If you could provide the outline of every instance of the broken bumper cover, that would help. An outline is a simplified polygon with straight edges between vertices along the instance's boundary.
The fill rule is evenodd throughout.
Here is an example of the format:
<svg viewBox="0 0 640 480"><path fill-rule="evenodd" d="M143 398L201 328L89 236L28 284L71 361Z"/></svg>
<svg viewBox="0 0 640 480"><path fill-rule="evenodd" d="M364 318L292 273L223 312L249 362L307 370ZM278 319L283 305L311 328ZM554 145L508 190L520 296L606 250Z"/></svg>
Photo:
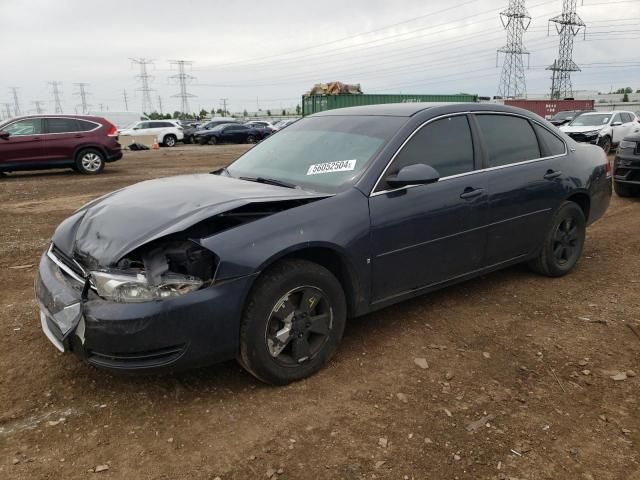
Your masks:
<svg viewBox="0 0 640 480"><path fill-rule="evenodd" d="M164 300L141 303L117 303L106 301L90 290L86 294L86 300L81 299L84 285L68 275L45 254L41 259L35 286L37 299L40 307L40 320L44 333L59 351L72 351L91 364L112 370L127 372L174 371L236 358L239 346L239 331L243 300L251 284L252 276L239 278L178 297Z"/></svg>

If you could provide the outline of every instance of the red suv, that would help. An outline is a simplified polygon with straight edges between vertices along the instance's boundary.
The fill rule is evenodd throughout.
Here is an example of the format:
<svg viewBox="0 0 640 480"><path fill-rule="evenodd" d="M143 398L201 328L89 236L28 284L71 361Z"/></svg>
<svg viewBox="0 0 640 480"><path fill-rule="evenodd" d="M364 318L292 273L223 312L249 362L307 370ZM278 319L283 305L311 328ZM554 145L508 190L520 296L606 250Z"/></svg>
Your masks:
<svg viewBox="0 0 640 480"><path fill-rule="evenodd" d="M11 119L0 124L0 172L57 168L71 168L84 174L97 174L103 170L106 162L112 162L122 158L121 146L118 142L117 127L101 117L60 115L34 115Z"/></svg>

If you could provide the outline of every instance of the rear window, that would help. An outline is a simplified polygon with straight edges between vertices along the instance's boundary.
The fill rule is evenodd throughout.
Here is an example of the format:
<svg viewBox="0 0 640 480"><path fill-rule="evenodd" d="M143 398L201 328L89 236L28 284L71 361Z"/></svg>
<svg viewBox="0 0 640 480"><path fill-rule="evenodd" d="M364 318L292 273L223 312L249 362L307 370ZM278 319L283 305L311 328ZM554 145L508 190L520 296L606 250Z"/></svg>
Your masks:
<svg viewBox="0 0 640 480"><path fill-rule="evenodd" d="M490 167L502 166L534 159L541 157L540 151L536 135L528 120L520 117L495 114L477 114L477 119L488 153Z"/></svg>
<svg viewBox="0 0 640 480"><path fill-rule="evenodd" d="M75 119L63 118L48 118L47 121L48 129L48 133L56 134L57 133L70 133L79 131L78 126Z"/></svg>
<svg viewBox="0 0 640 480"><path fill-rule="evenodd" d="M78 131L90 131L95 129L99 126L94 123L88 121L80 120L76 120L76 121L78 125Z"/></svg>

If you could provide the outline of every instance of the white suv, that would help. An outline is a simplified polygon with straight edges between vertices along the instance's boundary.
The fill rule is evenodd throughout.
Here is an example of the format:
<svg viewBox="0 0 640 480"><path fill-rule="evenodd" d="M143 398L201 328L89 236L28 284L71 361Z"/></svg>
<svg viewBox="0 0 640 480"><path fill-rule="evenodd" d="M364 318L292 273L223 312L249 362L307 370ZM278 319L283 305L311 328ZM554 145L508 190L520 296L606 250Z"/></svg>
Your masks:
<svg viewBox="0 0 640 480"><path fill-rule="evenodd" d="M177 121L169 120L150 120L148 121L140 121L133 124L126 128L119 131L119 135L155 135L158 143L164 146L171 147L175 146L178 141L182 141L184 137L183 129Z"/></svg>
<svg viewBox="0 0 640 480"><path fill-rule="evenodd" d="M640 131L640 124L635 114L630 111L610 111L608 112L590 112L581 114L569 123L560 127L560 130L567 134L576 141L596 144L602 147L606 154L626 136Z"/></svg>

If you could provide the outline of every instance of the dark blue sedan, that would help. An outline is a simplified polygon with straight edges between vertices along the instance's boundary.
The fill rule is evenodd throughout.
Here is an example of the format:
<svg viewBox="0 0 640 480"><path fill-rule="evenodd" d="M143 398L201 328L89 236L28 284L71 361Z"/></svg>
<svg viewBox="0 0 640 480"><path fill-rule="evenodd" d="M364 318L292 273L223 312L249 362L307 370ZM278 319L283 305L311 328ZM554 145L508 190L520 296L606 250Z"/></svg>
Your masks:
<svg viewBox="0 0 640 480"><path fill-rule="evenodd" d="M81 208L59 226L41 260L36 285L43 331L58 349L73 351L91 364L113 370L146 371L183 368L236 358L256 377L268 383L283 384L314 374L332 357L340 342L347 319L514 264L527 262L535 272L556 278L573 270L583 250L586 227L602 216L609 205L612 190L609 164L600 147L575 143L543 119L527 111L495 105L467 104L450 105L396 104L334 110L307 117L254 147L225 169L212 173L151 180L111 193Z"/></svg>

